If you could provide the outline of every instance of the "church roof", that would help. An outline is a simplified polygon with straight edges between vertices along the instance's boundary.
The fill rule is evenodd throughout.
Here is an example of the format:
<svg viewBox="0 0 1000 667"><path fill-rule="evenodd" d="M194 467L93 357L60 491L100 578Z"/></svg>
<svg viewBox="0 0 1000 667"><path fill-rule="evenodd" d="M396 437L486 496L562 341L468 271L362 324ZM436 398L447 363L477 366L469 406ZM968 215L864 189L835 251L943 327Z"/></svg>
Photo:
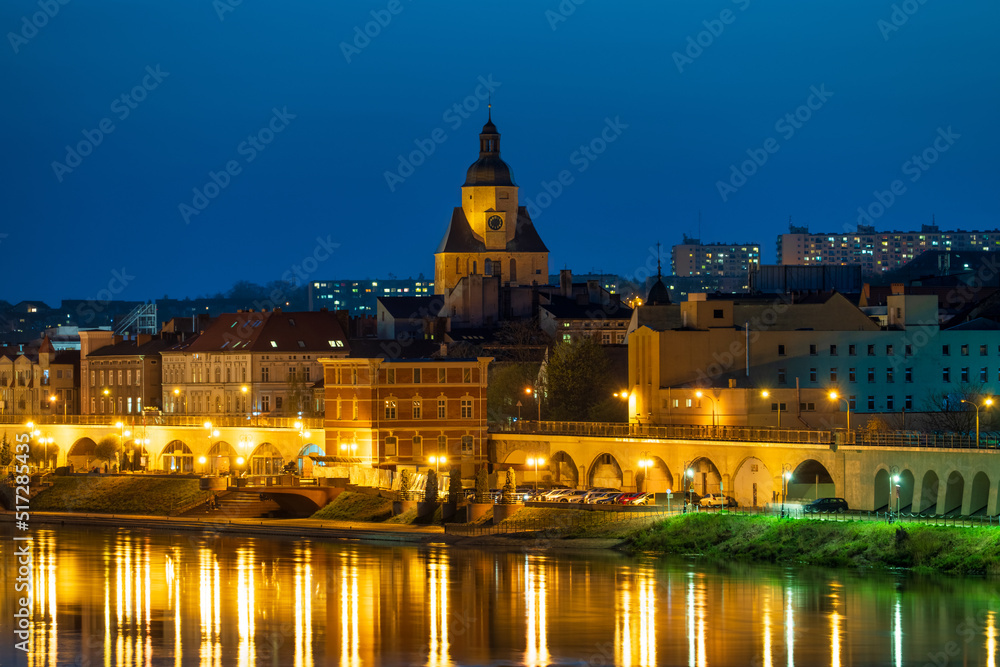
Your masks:
<svg viewBox="0 0 1000 667"><path fill-rule="evenodd" d="M475 162L468 168L466 180L463 186L515 186L512 170L498 155L486 155Z"/></svg>
<svg viewBox="0 0 1000 667"><path fill-rule="evenodd" d="M658 275L657 279L648 292L645 303L648 305L668 305L671 303L668 290L662 281L662 278Z"/></svg>
<svg viewBox="0 0 1000 667"><path fill-rule="evenodd" d="M457 206L453 211L453 215L447 231L435 253L483 253L487 252L484 241L477 238L467 220L463 208ZM506 244L505 252L549 252L538 234L527 212L526 207L519 207L514 238Z"/></svg>

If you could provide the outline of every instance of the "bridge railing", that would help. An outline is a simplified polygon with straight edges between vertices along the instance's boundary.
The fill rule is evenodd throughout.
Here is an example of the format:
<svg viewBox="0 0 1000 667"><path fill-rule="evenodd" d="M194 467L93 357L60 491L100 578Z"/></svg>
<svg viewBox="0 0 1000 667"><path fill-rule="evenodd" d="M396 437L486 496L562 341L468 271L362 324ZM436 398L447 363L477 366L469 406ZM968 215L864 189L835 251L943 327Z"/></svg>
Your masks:
<svg viewBox="0 0 1000 667"><path fill-rule="evenodd" d="M908 447L954 449L1000 449L1000 440L992 435L982 436L977 446L975 437L961 433L925 433L917 431L891 431L792 429L782 429L771 427L691 425L654 425L630 423L539 421L522 420L508 425L490 425L490 434L513 433L650 439L708 440L725 440L749 442L832 445L857 445L877 447Z"/></svg>
<svg viewBox="0 0 1000 667"><path fill-rule="evenodd" d="M814 444L850 443L850 433L836 431L800 429L781 429L764 427L692 425L654 425L627 423L539 421L519 421L508 427L490 429L491 433L511 432L517 433L653 439L713 440L733 440L759 442Z"/></svg>
<svg viewBox="0 0 1000 667"><path fill-rule="evenodd" d="M296 422L301 422L306 429L323 429L323 417L266 417L262 416L248 418L244 415L219 415L215 414L197 415L160 414L162 415L145 415L145 425L150 426L161 426L202 427L206 421L211 421L213 428L285 428L294 429ZM110 415L43 415L39 416L11 415L0 416L0 424L23 424L30 421L40 425L74 425L107 426L112 429L117 421L122 421L130 426L141 425L144 420L142 414Z"/></svg>

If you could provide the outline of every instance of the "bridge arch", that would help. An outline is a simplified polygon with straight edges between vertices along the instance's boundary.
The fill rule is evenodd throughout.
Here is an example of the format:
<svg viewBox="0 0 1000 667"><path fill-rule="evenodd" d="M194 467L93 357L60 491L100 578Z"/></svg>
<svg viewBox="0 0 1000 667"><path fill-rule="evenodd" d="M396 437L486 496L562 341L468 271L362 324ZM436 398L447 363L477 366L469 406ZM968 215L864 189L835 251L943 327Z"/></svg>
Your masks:
<svg viewBox="0 0 1000 667"><path fill-rule="evenodd" d="M968 514L973 515L979 513L986 514L988 511L988 506L990 490L990 480L987 474L983 471L979 471L973 476Z"/></svg>
<svg viewBox="0 0 1000 667"><path fill-rule="evenodd" d="M800 462L794 469L791 477L787 483L787 500L794 501L807 501L825 497L838 497L832 476L822 463L814 459L807 459Z"/></svg>
<svg viewBox="0 0 1000 667"><path fill-rule="evenodd" d="M72 466L74 470L81 470L85 471L89 470L96 457L96 444L94 440L88 437L84 437L76 440L70 448L67 457L67 463Z"/></svg>
<svg viewBox="0 0 1000 667"><path fill-rule="evenodd" d="M940 484L938 474L933 470L928 470L923 476L921 483L921 492L919 496L914 499L912 512L917 513L923 513L936 514L937 512L939 485Z"/></svg>
<svg viewBox="0 0 1000 667"><path fill-rule="evenodd" d="M579 487L579 469L570 455L564 451L558 451L549 458L548 466L552 479L552 484L563 484L572 488Z"/></svg>
<svg viewBox="0 0 1000 667"><path fill-rule="evenodd" d="M720 470L712 460L706 456L695 458L687 468L693 471L693 475L688 482L689 486L686 490L692 490L702 496L712 493L719 493L722 481Z"/></svg>
<svg viewBox="0 0 1000 667"><path fill-rule="evenodd" d="M249 464L247 468L252 475L275 475L280 474L284 463L283 457L275 445L269 442L264 442L257 446L251 454Z"/></svg>
<svg viewBox="0 0 1000 667"><path fill-rule="evenodd" d="M663 459L657 456L648 456L652 463L645 471L641 470L636 474L636 486L637 490L653 493L663 493L670 489L673 491L673 476L667 465Z"/></svg>
<svg viewBox="0 0 1000 667"><path fill-rule="evenodd" d="M231 471L239 472L239 466L237 462L239 455L233 446L225 441L217 441L208 450L206 454L206 471L210 474L227 474Z"/></svg>
<svg viewBox="0 0 1000 667"><path fill-rule="evenodd" d="M168 443L163 449L160 456L161 460L161 467L164 471L174 473L194 473L194 458L192 450L182 441L178 439L174 439Z"/></svg>
<svg viewBox="0 0 1000 667"><path fill-rule="evenodd" d="M939 510L941 514L962 514L962 503L964 495L965 480L961 473L954 469L948 476L945 490L944 507Z"/></svg>
<svg viewBox="0 0 1000 667"><path fill-rule="evenodd" d="M597 486L603 487L622 488L624 478L622 469L616 458L611 453L601 453L593 461L590 466L587 477L587 484L592 487Z"/></svg>
<svg viewBox="0 0 1000 667"><path fill-rule="evenodd" d="M738 464L731 484L732 496L741 506L762 507L767 503L775 501L777 497L775 486L775 477L763 462L758 457L747 457Z"/></svg>

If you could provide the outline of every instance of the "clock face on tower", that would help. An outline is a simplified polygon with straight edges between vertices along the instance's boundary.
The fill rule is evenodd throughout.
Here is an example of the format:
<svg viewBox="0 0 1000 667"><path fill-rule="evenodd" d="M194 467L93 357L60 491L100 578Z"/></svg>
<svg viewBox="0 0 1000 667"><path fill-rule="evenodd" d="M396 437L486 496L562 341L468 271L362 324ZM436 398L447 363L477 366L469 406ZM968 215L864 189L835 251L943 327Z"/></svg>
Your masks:
<svg viewBox="0 0 1000 667"><path fill-rule="evenodd" d="M496 231L500 230L503 225L503 220L500 216L495 215L488 217L487 223L490 230Z"/></svg>

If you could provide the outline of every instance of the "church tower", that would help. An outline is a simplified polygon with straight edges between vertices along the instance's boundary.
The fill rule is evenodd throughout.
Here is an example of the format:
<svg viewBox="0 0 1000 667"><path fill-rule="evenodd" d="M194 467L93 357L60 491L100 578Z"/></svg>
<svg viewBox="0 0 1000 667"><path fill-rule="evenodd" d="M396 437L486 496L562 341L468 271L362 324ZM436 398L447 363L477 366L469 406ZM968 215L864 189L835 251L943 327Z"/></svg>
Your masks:
<svg viewBox="0 0 1000 667"><path fill-rule="evenodd" d="M518 205L518 191L511 169L500 157L500 135L492 121L491 113L479 136L479 159L468 168L466 180L461 189L461 206L454 209L449 227L435 254L435 293L448 296L462 280L473 276L499 278L500 285L521 285L548 284L548 250L537 233L525 208Z"/></svg>

